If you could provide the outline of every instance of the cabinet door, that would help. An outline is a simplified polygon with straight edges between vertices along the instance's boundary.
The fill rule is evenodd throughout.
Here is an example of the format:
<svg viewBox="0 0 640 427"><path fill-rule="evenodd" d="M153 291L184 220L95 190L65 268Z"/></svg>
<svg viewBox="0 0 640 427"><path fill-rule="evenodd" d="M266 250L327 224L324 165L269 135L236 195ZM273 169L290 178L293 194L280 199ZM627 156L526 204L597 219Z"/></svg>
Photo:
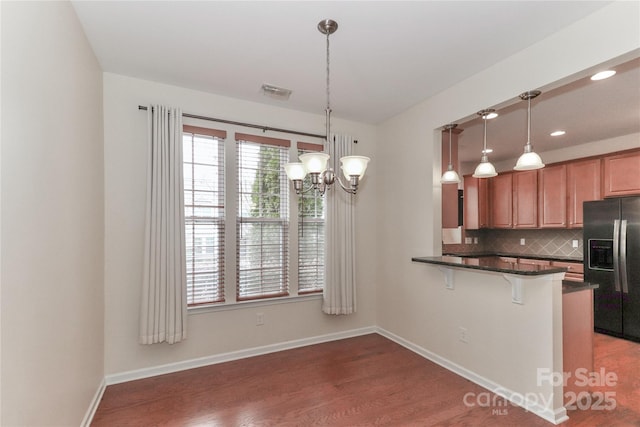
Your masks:
<svg viewBox="0 0 640 427"><path fill-rule="evenodd" d="M536 228L538 225L538 218L537 202L538 198L537 189L537 170L519 172L513 173L513 224L514 228Z"/></svg>
<svg viewBox="0 0 640 427"><path fill-rule="evenodd" d="M519 258L517 263L521 264L536 265L547 266L551 265L551 261L547 260L532 259L526 258Z"/></svg>
<svg viewBox="0 0 640 427"><path fill-rule="evenodd" d="M591 159L572 162L567 165L567 182L568 204L568 228L583 228L583 202L597 200L601 199L601 159Z"/></svg>
<svg viewBox="0 0 640 427"><path fill-rule="evenodd" d="M490 189L490 204L491 208L490 213L490 223L492 228L513 228L512 216L513 208L513 186L512 179L513 173L504 173L490 179L489 185Z"/></svg>
<svg viewBox="0 0 640 427"><path fill-rule="evenodd" d="M488 180L481 178L475 178L470 175L464 176L464 187L463 200L464 212L463 227L468 230L474 230L489 227L488 214L488 201L489 197L488 190Z"/></svg>
<svg viewBox="0 0 640 427"><path fill-rule="evenodd" d="M567 194L567 183L566 165L557 165L555 166L548 166L542 169L538 170L538 219L540 228L565 228L567 225L567 210L566 206Z"/></svg>
<svg viewBox="0 0 640 427"><path fill-rule="evenodd" d="M613 197L640 194L640 151L634 151L634 152L604 157L604 178L604 197Z"/></svg>
<svg viewBox="0 0 640 427"><path fill-rule="evenodd" d="M582 263L574 262L556 261L552 261L551 265L553 266L566 267L567 269L564 280L575 281L582 282L584 278L583 274L584 272L584 268Z"/></svg>

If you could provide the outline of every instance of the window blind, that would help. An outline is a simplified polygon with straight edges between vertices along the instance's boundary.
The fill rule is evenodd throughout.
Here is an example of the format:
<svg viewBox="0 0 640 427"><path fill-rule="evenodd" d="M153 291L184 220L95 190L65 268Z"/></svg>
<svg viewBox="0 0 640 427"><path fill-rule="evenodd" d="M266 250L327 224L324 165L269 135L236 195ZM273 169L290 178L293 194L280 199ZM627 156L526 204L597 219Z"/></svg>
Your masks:
<svg viewBox="0 0 640 427"><path fill-rule="evenodd" d="M224 302L224 257L225 235L224 178L224 141L227 132L213 129L183 126L183 159L186 244L187 284L187 304L191 306L220 302Z"/></svg>
<svg viewBox="0 0 640 427"><path fill-rule="evenodd" d="M324 287L324 255L325 229L324 198L314 191L310 191L301 195L298 199L298 293L302 294L322 291ZM298 155L314 151L323 151L323 145L299 142L297 144ZM304 188L308 188L312 185L308 175L304 181Z"/></svg>
<svg viewBox="0 0 640 427"><path fill-rule="evenodd" d="M288 295L289 288L288 277L288 236L289 220L288 193L289 185L283 167L288 160L288 151L291 141L236 133L237 149L238 210L237 215L237 301Z"/></svg>

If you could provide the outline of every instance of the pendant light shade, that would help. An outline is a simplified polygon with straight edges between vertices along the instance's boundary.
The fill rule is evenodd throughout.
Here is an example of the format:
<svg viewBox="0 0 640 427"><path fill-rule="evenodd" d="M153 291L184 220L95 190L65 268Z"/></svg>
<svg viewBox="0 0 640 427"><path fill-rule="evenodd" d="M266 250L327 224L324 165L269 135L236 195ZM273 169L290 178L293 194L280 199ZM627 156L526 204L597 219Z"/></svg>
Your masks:
<svg viewBox="0 0 640 427"><path fill-rule="evenodd" d="M289 179L294 180L302 180L307 176L307 171L303 163L297 162L291 162L284 166L285 171Z"/></svg>
<svg viewBox="0 0 640 427"><path fill-rule="evenodd" d="M520 171L540 169L545 166L540 156L533 151L530 134L531 134L531 100L541 94L541 92L536 90L521 93L520 98L528 101L527 140L524 149L524 153L519 157L515 166L514 170Z"/></svg>
<svg viewBox="0 0 640 427"><path fill-rule="evenodd" d="M449 169L442 175L441 179L441 183L444 184L456 184L460 183L460 179L458 174L455 170L451 169Z"/></svg>
<svg viewBox="0 0 640 427"><path fill-rule="evenodd" d="M441 184L456 184L460 183L460 178L458 174L454 169L452 163L452 130L457 127L457 124L448 124L444 126L444 129L449 131L449 158L447 171L445 171L441 178Z"/></svg>
<svg viewBox="0 0 640 427"><path fill-rule="evenodd" d="M342 164L341 168L346 179L351 179L352 176L356 176L360 179L363 179L370 158L363 156L345 156L340 158Z"/></svg>
<svg viewBox="0 0 640 427"><path fill-rule="evenodd" d="M487 154L486 138L487 122L488 118L486 117L491 113L496 111L493 109L486 109L478 112L477 114L481 116L484 122L484 128L483 147L481 161L475 170L472 176L476 178L488 178L493 177L497 175L497 173L494 166L489 162Z"/></svg>
<svg viewBox="0 0 640 427"><path fill-rule="evenodd" d="M544 168L545 164L542 161L541 157L535 152L532 151L523 153L518 159L514 169L519 171L532 170Z"/></svg>
<svg viewBox="0 0 640 427"><path fill-rule="evenodd" d="M299 158L308 173L320 173L325 170L329 158L329 154L324 153L320 152L312 152L300 155Z"/></svg>

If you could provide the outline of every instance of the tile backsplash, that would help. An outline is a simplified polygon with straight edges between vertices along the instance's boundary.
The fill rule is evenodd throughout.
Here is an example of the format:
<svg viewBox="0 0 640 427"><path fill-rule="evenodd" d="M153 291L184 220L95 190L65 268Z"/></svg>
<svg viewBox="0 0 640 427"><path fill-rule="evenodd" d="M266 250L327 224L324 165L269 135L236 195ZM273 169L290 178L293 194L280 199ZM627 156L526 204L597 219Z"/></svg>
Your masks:
<svg viewBox="0 0 640 427"><path fill-rule="evenodd" d="M470 244L443 245L443 252L472 253L486 252L495 253L504 253L522 255L536 255L566 257L578 259L582 259L583 253L583 229L560 229L508 230L493 229L489 230L469 230L464 232L463 238L478 238L478 244ZM573 247L573 240L578 240L578 248ZM522 238L525 244L520 245Z"/></svg>

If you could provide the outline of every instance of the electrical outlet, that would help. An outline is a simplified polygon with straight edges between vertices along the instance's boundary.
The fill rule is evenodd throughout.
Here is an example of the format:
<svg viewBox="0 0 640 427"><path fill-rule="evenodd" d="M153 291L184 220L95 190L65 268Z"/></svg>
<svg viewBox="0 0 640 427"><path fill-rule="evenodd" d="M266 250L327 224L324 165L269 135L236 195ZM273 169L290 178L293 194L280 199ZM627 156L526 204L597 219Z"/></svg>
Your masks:
<svg viewBox="0 0 640 427"><path fill-rule="evenodd" d="M520 241L520 245L524 246L525 244L525 238L521 238Z"/></svg>
<svg viewBox="0 0 640 427"><path fill-rule="evenodd" d="M262 313L257 313L256 316L256 324L257 326L261 326L264 325L264 314Z"/></svg>
<svg viewBox="0 0 640 427"><path fill-rule="evenodd" d="M478 237L474 237L473 240L473 244L478 244Z"/></svg>
<svg viewBox="0 0 640 427"><path fill-rule="evenodd" d="M465 237L465 244L471 244L472 242L472 238L470 237Z"/></svg>
<svg viewBox="0 0 640 427"><path fill-rule="evenodd" d="M468 331L467 329L463 327L459 327L459 341L463 342L464 343L468 343Z"/></svg>
<svg viewBox="0 0 640 427"><path fill-rule="evenodd" d="M579 241L577 240L572 240L572 247L574 248L578 248L579 246Z"/></svg>

